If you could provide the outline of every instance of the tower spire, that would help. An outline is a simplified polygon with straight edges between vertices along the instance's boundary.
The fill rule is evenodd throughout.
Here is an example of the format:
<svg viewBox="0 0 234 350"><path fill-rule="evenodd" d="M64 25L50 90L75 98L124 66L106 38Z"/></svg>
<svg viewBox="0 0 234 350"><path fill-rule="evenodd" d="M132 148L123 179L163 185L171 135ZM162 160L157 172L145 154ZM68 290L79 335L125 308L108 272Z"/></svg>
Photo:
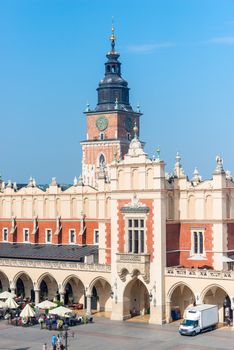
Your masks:
<svg viewBox="0 0 234 350"><path fill-rule="evenodd" d="M112 33L110 37L111 45L111 52L115 52L115 39L116 41L115 32L114 21L114 17L112 17Z"/></svg>

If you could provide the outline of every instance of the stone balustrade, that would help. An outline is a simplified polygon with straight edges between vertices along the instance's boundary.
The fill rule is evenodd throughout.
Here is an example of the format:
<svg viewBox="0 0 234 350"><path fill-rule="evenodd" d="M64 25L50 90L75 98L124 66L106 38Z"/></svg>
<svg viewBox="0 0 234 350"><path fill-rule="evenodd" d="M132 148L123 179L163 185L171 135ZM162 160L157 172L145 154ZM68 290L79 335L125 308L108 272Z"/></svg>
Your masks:
<svg viewBox="0 0 234 350"><path fill-rule="evenodd" d="M166 269L165 267L165 276L178 277L198 278L211 279L219 279L224 280L222 279L234 280L234 271L220 271L204 269L190 268L171 267L167 267Z"/></svg>
<svg viewBox="0 0 234 350"><path fill-rule="evenodd" d="M100 264L90 264L74 262L59 261L39 260L17 259L0 258L0 267L3 266L22 267L33 268L54 269L67 270L86 271L105 272L110 273L111 271L111 267L110 265Z"/></svg>

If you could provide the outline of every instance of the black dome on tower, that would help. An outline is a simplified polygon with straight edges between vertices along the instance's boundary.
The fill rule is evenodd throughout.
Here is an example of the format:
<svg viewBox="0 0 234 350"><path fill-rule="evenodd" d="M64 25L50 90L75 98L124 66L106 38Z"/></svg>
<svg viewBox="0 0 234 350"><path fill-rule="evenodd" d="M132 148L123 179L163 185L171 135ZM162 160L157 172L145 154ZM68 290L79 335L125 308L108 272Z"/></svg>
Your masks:
<svg viewBox="0 0 234 350"><path fill-rule="evenodd" d="M112 25L112 34L110 38L111 42L111 50L106 56L108 60L105 64L105 75L103 80L101 80L97 89L98 93L98 102L96 107L96 111L106 111L119 110L132 111L132 107L129 103L129 93L128 82L124 80L121 76L121 64L118 60L120 55L115 50L115 41L114 28Z"/></svg>

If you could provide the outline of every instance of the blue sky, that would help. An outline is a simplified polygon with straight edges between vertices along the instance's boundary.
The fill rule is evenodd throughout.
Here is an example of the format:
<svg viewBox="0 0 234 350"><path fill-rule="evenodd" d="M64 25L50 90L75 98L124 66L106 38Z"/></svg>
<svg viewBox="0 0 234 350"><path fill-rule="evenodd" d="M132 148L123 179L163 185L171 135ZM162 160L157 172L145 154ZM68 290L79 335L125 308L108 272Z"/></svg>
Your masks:
<svg viewBox="0 0 234 350"><path fill-rule="evenodd" d="M48 183L54 175L59 182L71 183L75 175L79 175L81 170L81 148L78 142L86 138L84 111L87 100L94 109L97 100L96 91L97 86L104 73L105 54L109 49L109 37L111 29L111 19L114 15L117 40L117 49L121 55L123 77L129 82L131 104L135 108L139 100L143 114L141 121L141 139L146 142L145 150L151 157L155 152L156 147L160 144L162 157L166 162L168 172L173 169L176 151L180 152L185 171L190 177L196 165L203 178L211 178L215 165L215 156L219 153L224 157L224 167L234 173L234 137L234 0L121 0L112 2L104 0L9 0L0 2L0 105L1 127L0 148L1 146L0 171L4 179L19 182L26 182L31 175L40 183Z"/></svg>

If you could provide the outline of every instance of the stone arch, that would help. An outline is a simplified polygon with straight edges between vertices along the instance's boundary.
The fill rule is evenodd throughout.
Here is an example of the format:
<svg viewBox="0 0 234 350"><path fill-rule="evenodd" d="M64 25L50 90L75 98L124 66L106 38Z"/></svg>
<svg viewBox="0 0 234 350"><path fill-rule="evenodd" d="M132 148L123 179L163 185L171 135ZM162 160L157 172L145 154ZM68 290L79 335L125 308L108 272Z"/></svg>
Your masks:
<svg viewBox="0 0 234 350"><path fill-rule="evenodd" d="M173 216L174 212L174 201L172 193L168 193L167 200L167 218L169 219L173 219L174 215Z"/></svg>
<svg viewBox="0 0 234 350"><path fill-rule="evenodd" d="M207 219L211 219L213 216L213 205L212 196L210 194L205 197L205 218Z"/></svg>
<svg viewBox="0 0 234 350"><path fill-rule="evenodd" d="M49 217L49 200L50 199L46 198L44 200L44 217Z"/></svg>
<svg viewBox="0 0 234 350"><path fill-rule="evenodd" d="M61 202L60 198L56 198L56 216L62 215L61 214Z"/></svg>
<svg viewBox="0 0 234 350"><path fill-rule="evenodd" d="M11 204L11 216L15 216L16 214L16 200L17 199L13 198Z"/></svg>
<svg viewBox="0 0 234 350"><path fill-rule="evenodd" d="M230 196L227 192L226 197L226 218L229 219L230 217L230 206L231 208L230 204L231 200L230 202Z"/></svg>
<svg viewBox="0 0 234 350"><path fill-rule="evenodd" d="M21 208L21 212L22 218L26 217L27 213L27 202L26 198L22 198Z"/></svg>
<svg viewBox="0 0 234 350"><path fill-rule="evenodd" d="M153 187L153 169L151 168L149 168L146 173L146 188L148 189L152 189Z"/></svg>
<svg viewBox="0 0 234 350"><path fill-rule="evenodd" d="M125 187L124 184L124 174L123 170L119 170L118 173L118 187L119 189Z"/></svg>
<svg viewBox="0 0 234 350"><path fill-rule="evenodd" d="M55 298L57 298L58 292L58 285L57 281L54 276L53 276L49 273L43 273L38 279L37 284L40 291L40 297L39 295L40 301L43 300L49 299L47 300L52 300Z"/></svg>
<svg viewBox="0 0 234 350"><path fill-rule="evenodd" d="M148 313L150 308L150 306L149 293L145 283L143 281L136 277L135 277L129 281L126 285L124 289L123 296L123 319L127 319L138 315L144 315Z"/></svg>
<svg viewBox="0 0 234 350"><path fill-rule="evenodd" d="M111 309L111 290L112 292L111 286L108 280L104 278L99 276L92 280L89 286L90 292L91 290L91 306L92 310L103 311L110 311Z"/></svg>
<svg viewBox="0 0 234 350"><path fill-rule="evenodd" d="M132 189L137 189L139 185L138 176L138 169L132 169L131 175L132 183Z"/></svg>
<svg viewBox="0 0 234 350"><path fill-rule="evenodd" d="M224 287L217 284L211 284L204 289L201 294L201 301L205 304L213 304L218 306L219 320L219 322L224 322L225 320L225 313L227 312L224 307L224 301L226 297L230 298L227 291ZM231 318L233 317L232 312L230 305L229 306L229 315Z"/></svg>
<svg viewBox="0 0 234 350"><path fill-rule="evenodd" d="M77 202L75 197L72 197L71 200L71 217L76 217L77 211Z"/></svg>
<svg viewBox="0 0 234 350"><path fill-rule="evenodd" d="M106 215L105 215L108 220L111 216L111 199L112 198L108 197L106 199Z"/></svg>
<svg viewBox="0 0 234 350"><path fill-rule="evenodd" d="M84 212L85 216L88 217L89 213L89 201L87 197L85 197L83 201L84 205L83 204Z"/></svg>
<svg viewBox="0 0 234 350"><path fill-rule="evenodd" d="M84 304L84 284L77 276L73 275L70 275L66 277L62 284L63 289L65 293L64 298L64 303L67 305L75 303L78 304L76 303ZM69 290L68 287L67 289L68 285L70 285Z"/></svg>
<svg viewBox="0 0 234 350"><path fill-rule="evenodd" d="M34 217L37 216L38 212L38 201L36 197L33 199L33 215Z"/></svg>
<svg viewBox="0 0 234 350"><path fill-rule="evenodd" d="M188 307L193 305L196 299L194 293L189 285L183 282L178 282L170 288L167 297L170 304L170 315L167 315L169 320L172 319L172 320L176 320L182 318L185 310Z"/></svg>
<svg viewBox="0 0 234 350"><path fill-rule="evenodd" d="M7 291L9 290L10 286L9 280L8 278L4 272L0 270L0 292Z"/></svg>
<svg viewBox="0 0 234 350"><path fill-rule="evenodd" d="M194 219L195 217L195 197L194 195L190 195L188 198L188 218L190 219Z"/></svg>
<svg viewBox="0 0 234 350"><path fill-rule="evenodd" d="M15 293L17 297L20 297L30 299L34 299L34 293L33 282L30 276L26 272L22 271L21 271L15 275L13 279L13 284L15 287Z"/></svg>

